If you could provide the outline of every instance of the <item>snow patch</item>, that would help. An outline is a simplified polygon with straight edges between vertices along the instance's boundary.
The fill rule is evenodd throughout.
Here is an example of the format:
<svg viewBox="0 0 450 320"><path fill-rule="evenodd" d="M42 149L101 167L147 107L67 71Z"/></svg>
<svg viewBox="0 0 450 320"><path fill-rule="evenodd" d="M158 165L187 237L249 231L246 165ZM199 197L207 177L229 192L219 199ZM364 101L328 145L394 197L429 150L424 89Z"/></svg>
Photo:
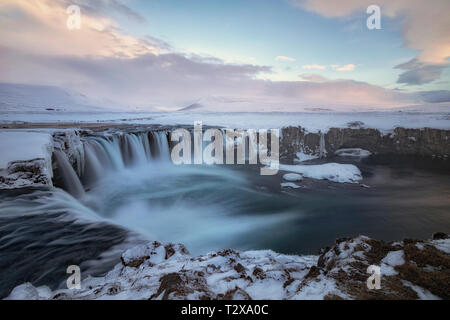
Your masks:
<svg viewBox="0 0 450 320"><path fill-rule="evenodd" d="M442 300L441 298L436 296L427 290L411 283L411 282L405 280L401 280L401 281L405 286L409 287L414 290L417 294L420 300Z"/></svg>
<svg viewBox="0 0 450 320"><path fill-rule="evenodd" d="M294 159L294 162L303 162L312 160L317 159L320 157L317 155L311 154L307 154L303 152L297 152L296 155L296 159Z"/></svg>
<svg viewBox="0 0 450 320"><path fill-rule="evenodd" d="M372 153L369 151L359 148L346 148L344 149L340 149L335 151L335 155L342 157L349 157L362 158L370 156Z"/></svg>
<svg viewBox="0 0 450 320"><path fill-rule="evenodd" d="M349 164L327 163L328 164L314 165L288 165L280 164L279 170L298 173L303 175L304 177L309 178L321 180L327 180L340 183L356 183L363 179L360 171L355 165Z"/></svg>
<svg viewBox="0 0 450 320"><path fill-rule="evenodd" d="M381 274L385 276L391 276L396 275L399 273L393 269L395 268L393 267L403 265L405 262L404 250L399 250L397 251L393 251L388 253L386 257L381 261Z"/></svg>
<svg viewBox="0 0 450 320"><path fill-rule="evenodd" d="M282 183L280 184L282 188L290 188L297 189L301 187L296 184L291 182L287 182L289 183Z"/></svg>
<svg viewBox="0 0 450 320"><path fill-rule="evenodd" d="M293 182L302 181L303 179L302 175L293 173L291 173L283 175L283 179L287 181Z"/></svg>
<svg viewBox="0 0 450 320"><path fill-rule="evenodd" d="M450 254L450 239L444 239L440 240L435 240L431 241L431 245L432 245L437 249L446 253L446 254Z"/></svg>

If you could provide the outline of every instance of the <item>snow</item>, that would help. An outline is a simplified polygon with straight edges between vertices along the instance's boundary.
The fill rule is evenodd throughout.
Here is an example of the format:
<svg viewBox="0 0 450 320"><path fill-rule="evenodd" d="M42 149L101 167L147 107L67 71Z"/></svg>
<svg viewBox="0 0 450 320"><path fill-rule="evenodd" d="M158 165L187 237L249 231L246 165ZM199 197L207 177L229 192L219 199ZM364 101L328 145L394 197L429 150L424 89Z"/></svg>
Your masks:
<svg viewBox="0 0 450 320"><path fill-rule="evenodd" d="M222 112L203 113L191 112L87 112L83 111L73 112L5 112L0 110L0 123L24 122L43 123L109 123L147 125L153 124L170 125L193 125L195 121L202 121L204 125L228 128L257 129L273 129L291 126L301 126L308 132L321 132L325 133L331 128L348 128L350 122L360 121L364 122L364 127L378 129L383 133L391 133L396 127L413 128L423 128L427 127L439 129L450 129L450 118L448 112L432 113L404 112L335 112L321 113L307 112L290 113L272 112L268 113Z"/></svg>
<svg viewBox="0 0 450 320"><path fill-rule="evenodd" d="M347 148L345 149L340 149L335 151L335 155L343 157L353 157L362 158L370 156L372 153L366 150L359 148Z"/></svg>
<svg viewBox="0 0 450 320"><path fill-rule="evenodd" d="M287 181L293 182L302 181L303 179L302 175L293 173L291 173L283 175L283 179Z"/></svg>
<svg viewBox="0 0 450 320"><path fill-rule="evenodd" d="M441 298L437 297L427 290L411 283L411 282L404 280L402 280L403 285L404 285L411 288L412 289L416 292L420 300L441 300Z"/></svg>
<svg viewBox="0 0 450 320"><path fill-rule="evenodd" d="M280 184L282 188L290 188L297 189L301 187L296 184L291 182L288 183L282 183Z"/></svg>
<svg viewBox="0 0 450 320"><path fill-rule="evenodd" d="M303 152L297 152L296 155L296 159L294 159L294 162L303 162L311 160L317 159L320 157L317 155L310 154L306 154Z"/></svg>
<svg viewBox="0 0 450 320"><path fill-rule="evenodd" d="M65 111L63 110L83 111L104 110L104 108L97 107L84 95L54 86L5 83L0 83L0 110L4 112L42 112L47 113Z"/></svg>
<svg viewBox="0 0 450 320"><path fill-rule="evenodd" d="M90 277L83 280L79 290L60 289L52 292L46 287L36 288L27 283L14 288L7 299L54 299L57 294L57 299L90 299L107 300L130 299L134 300L187 299L191 300L208 299L247 299L270 300L297 299L320 300L334 295L346 299L358 298L360 286L366 286L368 261L366 254L372 250L371 241L376 241L364 236L359 236L355 238L337 241L333 248L328 248L322 256L299 256L279 254L270 250L247 251L225 250L213 252L195 257L189 255L183 245L152 242L132 248L124 252L120 262L104 276L96 278ZM417 294L419 299L440 299L426 289L403 279L393 268L405 263L405 255L403 250L390 251L381 261L373 262L381 266L382 276L397 277L405 287L411 287ZM391 287L385 294L396 294L402 291L403 287L397 288ZM435 241L426 241L427 245ZM395 245L402 247L403 243Z"/></svg>
<svg viewBox="0 0 450 320"><path fill-rule="evenodd" d="M280 164L279 168L281 171L285 171L298 173L303 175L303 177L322 180L327 180L340 183L356 183L362 179L361 173L359 169L354 165L350 164L326 163L327 164L313 165L292 165Z"/></svg>
<svg viewBox="0 0 450 320"><path fill-rule="evenodd" d="M13 189L34 186L52 186L52 163L53 141L50 133L35 131L5 130L0 130L0 189Z"/></svg>
<svg viewBox="0 0 450 320"><path fill-rule="evenodd" d="M9 130L5 131L0 131L0 150L2 150L0 157L0 169L6 169L11 162L16 161L28 161L36 159L47 159L51 156L52 142L52 138L51 134L31 131L22 131Z"/></svg>
<svg viewBox="0 0 450 320"><path fill-rule="evenodd" d="M388 253L386 257L382 259L381 263L381 274L384 276L391 276L399 274L394 269L395 266L399 266L404 264L405 262L404 250L399 250L397 251L393 251Z"/></svg>
<svg viewBox="0 0 450 320"><path fill-rule="evenodd" d="M122 262L118 264L107 274L103 277L97 278L89 277L81 282L81 290L57 290L50 294L48 289L36 288L29 284L20 285L12 291L8 299L48 299L57 294L75 299L98 299L105 300L128 299L161 299L165 296L174 299L193 299L197 300L206 295L212 298L222 295L228 295L233 299L283 299L290 298L290 287L285 288L283 284L290 278L297 278L297 283L305 276L311 266L317 263L317 256L306 256L302 257L278 254L269 250L240 252L232 250L211 253L197 257L191 257L182 245L166 244L153 242L148 244L139 246L126 251L122 256ZM166 287L162 286L163 279L171 278ZM131 261L138 262L132 265L127 265Z"/></svg>
<svg viewBox="0 0 450 320"><path fill-rule="evenodd" d="M41 300L50 299L52 296L52 291L48 287L44 286L36 288L30 283L25 283L20 285L13 289L9 297L6 298L6 300Z"/></svg>
<svg viewBox="0 0 450 320"><path fill-rule="evenodd" d="M446 253L446 254L450 254L450 239L443 239L441 240L435 240L431 241L431 244L437 249Z"/></svg>
<svg viewBox="0 0 450 320"><path fill-rule="evenodd" d="M328 294L334 294L340 296L345 299L346 295L341 292L337 287L335 281L332 279L321 276L318 281L311 281L297 294L292 298L298 300L324 300L324 291Z"/></svg>

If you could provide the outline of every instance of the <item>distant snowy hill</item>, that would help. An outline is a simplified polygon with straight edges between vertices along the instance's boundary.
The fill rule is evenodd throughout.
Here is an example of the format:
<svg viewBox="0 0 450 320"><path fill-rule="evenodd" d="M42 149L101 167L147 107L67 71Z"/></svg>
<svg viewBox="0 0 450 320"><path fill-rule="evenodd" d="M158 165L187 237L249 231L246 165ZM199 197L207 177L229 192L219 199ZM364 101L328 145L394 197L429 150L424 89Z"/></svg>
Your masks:
<svg viewBox="0 0 450 320"><path fill-rule="evenodd" d="M79 93L73 92L54 86L30 85L22 84L0 83L0 112L46 112L60 111L73 112L106 111L106 109L96 106L85 96Z"/></svg>
<svg viewBox="0 0 450 320"><path fill-rule="evenodd" d="M292 100L293 101L277 101L276 99L262 98L234 98L214 96L210 96L201 99L183 108L178 109L178 111L185 112L207 113L214 112L317 112L321 113L338 112L368 112L391 111L416 112L428 112L432 113L441 112L450 112L450 103L429 103L400 107L376 106L371 105L349 104L315 104Z"/></svg>

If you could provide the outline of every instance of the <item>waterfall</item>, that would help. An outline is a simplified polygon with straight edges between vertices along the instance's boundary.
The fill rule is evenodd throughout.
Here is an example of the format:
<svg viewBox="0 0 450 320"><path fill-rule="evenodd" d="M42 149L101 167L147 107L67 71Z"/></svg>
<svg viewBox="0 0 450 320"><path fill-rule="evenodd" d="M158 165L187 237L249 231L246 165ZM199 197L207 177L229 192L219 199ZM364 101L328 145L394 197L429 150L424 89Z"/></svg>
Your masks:
<svg viewBox="0 0 450 320"><path fill-rule="evenodd" d="M142 139L139 137L133 134L129 134L125 136L127 140L130 152L131 152L131 163L134 165L140 165L144 164L149 161L148 160L144 145Z"/></svg>
<svg viewBox="0 0 450 320"><path fill-rule="evenodd" d="M150 143L149 133L130 133L116 134L109 136L90 136L83 139L83 145L76 154L76 162L77 172L75 172L69 162L65 153L61 151L55 151L55 155L58 162L66 190L76 197L81 196L84 192L84 188L90 188L109 171L116 171L121 170L127 167L139 166L150 164L153 159L152 154L159 160L170 160L170 149L166 132L152 132L153 144Z"/></svg>
<svg viewBox="0 0 450 320"><path fill-rule="evenodd" d="M104 171L104 166L108 165L103 154L100 153L105 149L99 147L95 140L93 141L87 141L84 145L84 152L85 156L84 167L84 171L82 176L84 184L88 186L94 183L100 179Z"/></svg>
<svg viewBox="0 0 450 320"><path fill-rule="evenodd" d="M154 135L153 135L156 141L157 151L157 153L160 159L169 159L170 157L170 150L167 137L167 133L165 132L155 132Z"/></svg>
<svg viewBox="0 0 450 320"><path fill-rule="evenodd" d="M64 184L64 188L73 196L77 198L80 198L84 196L84 189L82 185L78 176L67 158L66 154L59 150L55 150L54 152L58 166L60 174L63 180Z"/></svg>
<svg viewBox="0 0 450 320"><path fill-rule="evenodd" d="M102 138L97 138L96 141L104 148L105 152L107 155L111 165L114 169L119 170L123 169L125 166L121 152L119 141L118 139L114 139L110 140Z"/></svg>

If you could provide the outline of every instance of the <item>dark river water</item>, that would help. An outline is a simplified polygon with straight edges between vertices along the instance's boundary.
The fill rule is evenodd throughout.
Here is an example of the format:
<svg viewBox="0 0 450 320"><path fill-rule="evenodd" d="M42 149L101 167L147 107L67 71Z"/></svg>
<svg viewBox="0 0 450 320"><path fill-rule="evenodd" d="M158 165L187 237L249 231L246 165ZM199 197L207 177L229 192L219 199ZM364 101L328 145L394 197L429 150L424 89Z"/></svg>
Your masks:
<svg viewBox="0 0 450 320"><path fill-rule="evenodd" d="M26 282L55 288L63 284L67 276L65 272L68 265L80 265L83 275L100 275L111 269L124 249L142 241L153 240L184 243L192 254L201 254L213 250L229 248L246 249L268 249L291 254L316 254L320 248L332 245L336 238L355 236L361 234L384 240L400 240L406 237L428 238L436 231L450 232L450 161L417 157L400 157L373 156L359 161L345 160L339 157L326 162L354 163L362 171L364 186L306 179L300 183L302 189L280 189L283 173L271 177L259 175L259 168L250 166L222 167L195 166L177 167L162 161L111 172L90 187L81 199L76 199L61 189L43 190L28 190L24 193L1 191L0 199L0 297L4 297L17 285Z"/></svg>

